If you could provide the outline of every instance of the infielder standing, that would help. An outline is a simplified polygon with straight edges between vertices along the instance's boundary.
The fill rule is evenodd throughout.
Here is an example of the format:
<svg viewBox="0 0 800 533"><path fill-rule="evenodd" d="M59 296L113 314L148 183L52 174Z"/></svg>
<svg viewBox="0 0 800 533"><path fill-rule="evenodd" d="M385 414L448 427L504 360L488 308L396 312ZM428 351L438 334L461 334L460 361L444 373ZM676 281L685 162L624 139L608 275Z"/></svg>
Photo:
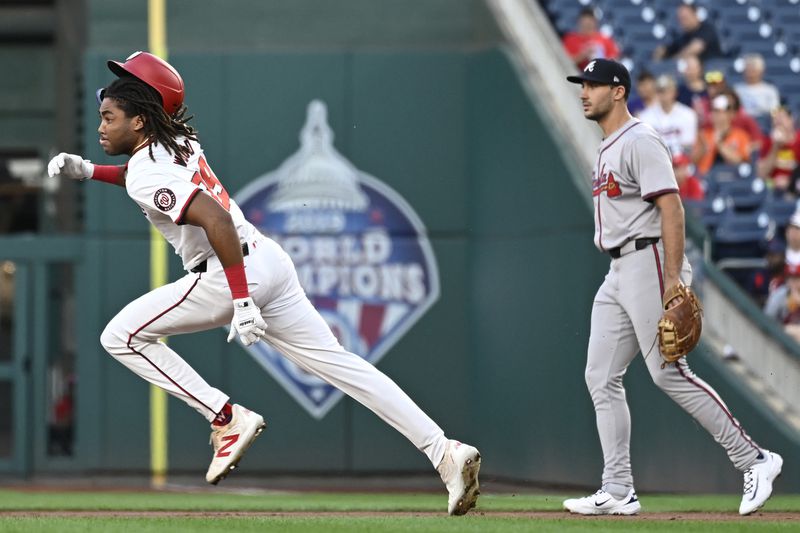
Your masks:
<svg viewBox="0 0 800 533"><path fill-rule="evenodd" d="M229 401L228 395L208 384L183 358L161 341L161 337L206 330L230 324L229 342L238 334L242 344L249 345L263 339L303 369L332 384L373 411L412 442L437 469L449 492L448 513L460 515L474 507L478 496L480 455L476 448L445 437L443 431L394 382L362 358L344 350L303 292L290 257L274 242L251 225L210 168L192 127L187 124L183 80L173 67L150 53L136 52L123 63L108 61L108 66L119 78L98 93L100 121L99 142L106 154L131 156L125 166L97 166L77 155L62 153L50 160L48 173L79 180L90 179L122 186L181 257L187 274L183 278L147 293L126 306L107 324L100 341L109 353L136 374L186 402L211 422L214 454L205 479L215 485L233 469L266 424L261 416Z"/></svg>
<svg viewBox="0 0 800 533"><path fill-rule="evenodd" d="M610 268L594 299L585 378L596 410L597 426L604 457L602 488L591 496L565 500L564 505L570 512L588 515L635 514L642 509L635 493L630 461L630 416L623 385L623 375L638 351L642 353L653 381L706 429L725 450L735 467L744 472L744 490L739 512L744 516L760 508L771 495L773 481L780 474L783 462L781 456L756 446L714 390L691 372L684 357L673 365L663 365L657 341L657 325L662 315L662 294L680 282L690 286L692 274L690 266L684 255L684 214L668 148L651 127L632 117L627 108L631 76L622 64L612 60L596 59L588 64L580 75L567 77L569 82L582 84L581 100L585 117L598 123L604 134L592 175L596 248L612 256Z"/></svg>

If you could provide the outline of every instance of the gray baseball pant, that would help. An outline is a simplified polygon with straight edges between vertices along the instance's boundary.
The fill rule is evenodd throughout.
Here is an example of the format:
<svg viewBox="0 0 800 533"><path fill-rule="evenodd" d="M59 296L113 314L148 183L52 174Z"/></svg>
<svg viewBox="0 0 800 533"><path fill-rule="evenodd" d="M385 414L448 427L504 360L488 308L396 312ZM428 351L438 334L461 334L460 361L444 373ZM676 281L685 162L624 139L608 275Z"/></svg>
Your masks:
<svg viewBox="0 0 800 533"><path fill-rule="evenodd" d="M663 368L657 341L657 324L662 314L663 274L663 246L659 243L612 260L609 271L597 293L593 304L585 379L595 406L598 430L604 457L603 485L612 484L633 487L630 454L631 420L623 384L623 376L636 354L641 352L654 383L700 423L726 451L735 468L745 471L757 460L760 449L745 432L716 392L690 370L684 358ZM692 274L688 261L684 258L681 276L683 283L690 285Z"/></svg>

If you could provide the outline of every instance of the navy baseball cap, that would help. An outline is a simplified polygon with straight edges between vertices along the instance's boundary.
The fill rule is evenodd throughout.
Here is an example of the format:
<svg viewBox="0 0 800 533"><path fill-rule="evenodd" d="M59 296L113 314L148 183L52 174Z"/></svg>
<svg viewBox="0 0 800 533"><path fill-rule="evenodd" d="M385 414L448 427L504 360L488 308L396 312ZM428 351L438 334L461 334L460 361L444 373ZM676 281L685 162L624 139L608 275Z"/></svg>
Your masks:
<svg viewBox="0 0 800 533"><path fill-rule="evenodd" d="M626 67L621 63L613 60L601 58L597 58L590 61L583 70L582 74L575 76L567 76L567 81L579 84L586 81L607 85L619 85L625 87L626 93L630 94L631 81L630 74Z"/></svg>

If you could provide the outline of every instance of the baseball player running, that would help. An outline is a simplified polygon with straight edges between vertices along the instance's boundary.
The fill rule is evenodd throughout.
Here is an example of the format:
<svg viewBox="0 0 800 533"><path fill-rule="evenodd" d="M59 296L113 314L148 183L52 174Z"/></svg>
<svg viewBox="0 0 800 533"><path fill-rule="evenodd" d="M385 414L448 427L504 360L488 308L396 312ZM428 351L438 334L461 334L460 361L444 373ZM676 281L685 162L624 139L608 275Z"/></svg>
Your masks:
<svg viewBox="0 0 800 533"><path fill-rule="evenodd" d="M230 324L229 342L237 336L246 346L264 339L301 368L321 378L356 399L409 439L436 467L449 492L448 514L460 516L476 505L481 457L476 448L445 437L441 428L418 407L392 380L360 357L345 351L303 292L291 259L275 242L261 234L246 219L210 167L192 127L187 124L183 79L172 66L150 53L136 52L123 63L109 60L108 67L119 78L98 93L100 123L99 142L106 155L130 155L126 166L98 166L76 155L61 153L49 161L48 174L79 180L89 179L122 186L182 259L187 274L176 281L145 294L122 309L104 329L100 341L109 354L144 379L186 402L210 422L214 454L205 479L215 485L227 475L266 426L263 417L229 400L229 396L206 382L180 355L158 340L162 337L205 330Z"/></svg>
<svg viewBox="0 0 800 533"><path fill-rule="evenodd" d="M568 81L582 85L580 97L585 117L598 123L604 134L592 175L596 247L611 256L610 269L594 298L585 377L596 411L597 425L604 458L602 487L594 495L563 501L567 511L586 515L635 514L642 509L634 488L629 452L631 428L623 381L626 369L638 352L642 353L653 381L706 429L725 450L735 467L744 472L744 489L739 512L744 516L759 509L771 495L773 481L781 473L782 457L755 444L711 387L691 372L684 357L672 365L663 365L656 337L658 322L662 315L662 294L679 283L691 285L691 267L684 255L684 215L668 149L652 128L631 116L626 106L630 88L630 74L623 65L613 60L595 59L588 64L580 75L567 77Z"/></svg>

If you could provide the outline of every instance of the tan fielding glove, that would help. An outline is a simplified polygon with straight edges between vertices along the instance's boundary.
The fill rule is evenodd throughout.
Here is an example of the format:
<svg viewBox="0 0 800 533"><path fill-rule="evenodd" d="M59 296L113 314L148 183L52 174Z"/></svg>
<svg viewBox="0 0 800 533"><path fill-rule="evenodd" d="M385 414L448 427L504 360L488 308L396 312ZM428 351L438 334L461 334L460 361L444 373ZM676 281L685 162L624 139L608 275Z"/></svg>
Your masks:
<svg viewBox="0 0 800 533"><path fill-rule="evenodd" d="M690 352L699 343L702 327L702 308L698 299L688 286L679 283L666 291L663 297L663 305L664 313L658 324L658 336L660 352L666 364L673 363ZM683 298L677 305L670 307L672 301Z"/></svg>

